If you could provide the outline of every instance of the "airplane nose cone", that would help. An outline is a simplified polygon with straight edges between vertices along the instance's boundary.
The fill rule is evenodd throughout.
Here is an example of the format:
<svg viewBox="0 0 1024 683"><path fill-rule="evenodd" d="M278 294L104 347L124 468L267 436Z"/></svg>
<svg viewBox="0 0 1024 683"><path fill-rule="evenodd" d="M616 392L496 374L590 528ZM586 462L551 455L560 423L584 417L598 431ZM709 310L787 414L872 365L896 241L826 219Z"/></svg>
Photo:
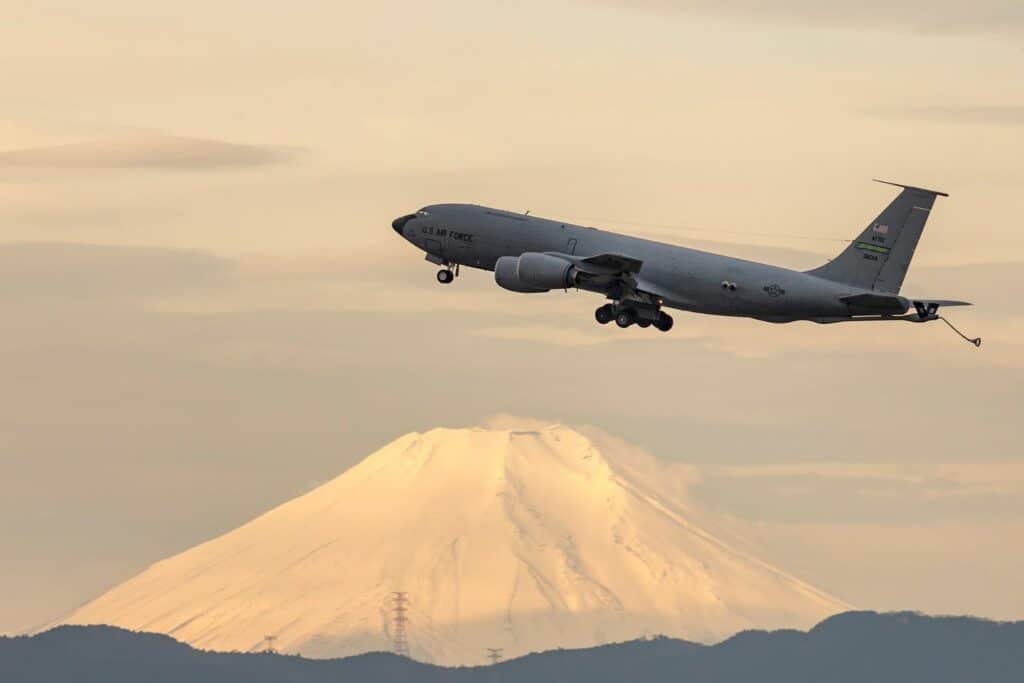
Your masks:
<svg viewBox="0 0 1024 683"><path fill-rule="evenodd" d="M395 219L392 223L392 227L400 236L406 223L410 220L415 217L415 214L410 214Z"/></svg>

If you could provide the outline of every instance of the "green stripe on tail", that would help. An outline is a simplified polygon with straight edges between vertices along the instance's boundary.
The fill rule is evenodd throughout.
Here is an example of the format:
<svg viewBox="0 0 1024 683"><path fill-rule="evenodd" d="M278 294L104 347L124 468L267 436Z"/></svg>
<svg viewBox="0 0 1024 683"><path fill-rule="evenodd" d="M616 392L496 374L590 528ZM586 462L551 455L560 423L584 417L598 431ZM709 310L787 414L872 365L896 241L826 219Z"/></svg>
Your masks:
<svg viewBox="0 0 1024 683"><path fill-rule="evenodd" d="M865 242L858 242L856 245L857 248L862 250L869 251L881 254L887 254L890 252L890 248L877 245Z"/></svg>

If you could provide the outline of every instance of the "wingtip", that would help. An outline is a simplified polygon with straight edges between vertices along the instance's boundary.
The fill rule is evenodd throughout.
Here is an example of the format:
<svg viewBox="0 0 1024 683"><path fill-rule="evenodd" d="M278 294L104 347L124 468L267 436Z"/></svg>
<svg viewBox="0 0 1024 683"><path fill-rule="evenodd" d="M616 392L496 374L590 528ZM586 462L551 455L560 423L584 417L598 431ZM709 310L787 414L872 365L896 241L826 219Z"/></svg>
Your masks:
<svg viewBox="0 0 1024 683"><path fill-rule="evenodd" d="M943 192L915 186L898 183L880 179L871 179L875 182L889 185L911 190L937 195L937 196L948 197L950 194Z"/></svg>

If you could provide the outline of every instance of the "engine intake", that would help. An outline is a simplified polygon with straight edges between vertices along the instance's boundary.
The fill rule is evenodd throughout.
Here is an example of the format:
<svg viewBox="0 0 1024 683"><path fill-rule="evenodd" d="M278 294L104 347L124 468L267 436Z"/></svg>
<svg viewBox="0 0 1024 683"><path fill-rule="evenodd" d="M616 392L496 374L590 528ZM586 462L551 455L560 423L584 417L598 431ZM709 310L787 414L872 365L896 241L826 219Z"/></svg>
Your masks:
<svg viewBox="0 0 1024 683"><path fill-rule="evenodd" d="M548 254L527 252L518 257L508 256L499 258L495 266L495 279L498 285L509 290L522 293L535 293L546 292L552 289L563 289L575 285L576 266L562 259Z"/></svg>

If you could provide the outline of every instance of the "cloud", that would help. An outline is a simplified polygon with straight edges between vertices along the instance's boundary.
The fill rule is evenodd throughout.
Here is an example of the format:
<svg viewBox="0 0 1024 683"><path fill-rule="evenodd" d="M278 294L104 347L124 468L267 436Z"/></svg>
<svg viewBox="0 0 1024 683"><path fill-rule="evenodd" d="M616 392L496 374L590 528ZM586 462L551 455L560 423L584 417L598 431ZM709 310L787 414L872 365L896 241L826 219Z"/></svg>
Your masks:
<svg viewBox="0 0 1024 683"><path fill-rule="evenodd" d="M918 120L957 124L980 124L1013 126L1024 125L1024 106L998 105L956 106L938 106L917 107L898 109L878 109L871 113L882 118L894 118Z"/></svg>
<svg viewBox="0 0 1024 683"><path fill-rule="evenodd" d="M1011 540L1024 537L1024 520L1016 519L938 524L835 524L810 521L798 524L765 522L757 525L758 538L765 544L759 555L777 563L788 559L788 567L810 581L828 586L845 599L855 604L890 610L896 607L909 607L939 614L982 614L995 619L1019 619L1024 610L1024 592L1020 588L1024 557L1021 545Z"/></svg>
<svg viewBox="0 0 1024 683"><path fill-rule="evenodd" d="M201 250L60 243L13 243L0 245L0 300L16 299L19 303L64 302L74 305L91 302L115 300L131 304L143 304L159 298L210 290L230 281L235 270L232 262Z"/></svg>
<svg viewBox="0 0 1024 683"><path fill-rule="evenodd" d="M296 158L296 151L289 148L240 144L208 139L189 138L154 134L143 134L56 145L22 148L0 152L0 168L162 168L191 170L262 166L287 162Z"/></svg>
<svg viewBox="0 0 1024 683"><path fill-rule="evenodd" d="M996 33L1020 36L1024 31L1024 5L1017 0L984 0L968 3L957 0L871 0L835 2L821 2L817 0L782 0L768 3L761 0L609 0L595 0L604 3L613 3L635 8L708 14L759 21L794 23L848 29L875 30L931 34Z"/></svg>
<svg viewBox="0 0 1024 683"><path fill-rule="evenodd" d="M517 326L499 326L482 328L474 332L475 335L499 339L564 346L569 348L610 343L613 339L605 335L599 334L597 330L588 328L584 329L574 325L559 324L556 322L547 326L525 324Z"/></svg>
<svg viewBox="0 0 1024 683"><path fill-rule="evenodd" d="M906 294L964 299L976 306L947 310L956 325L986 341L980 351L961 343L945 326L871 323L824 326L807 323L777 325L740 319L673 312L678 325L668 336L637 328L626 331L594 324L591 311L599 302L586 293L574 291L527 297L498 290L489 274L468 270L458 284L457 295L437 297L429 270L376 251L287 256L249 255L233 261L208 251L65 244L26 243L0 246L0 296L47 297L55 301L121 298L132 304L137 300L166 312L212 314L267 310L380 315L442 314L459 318L469 338L541 347L621 354L643 353L666 348L689 354L699 350L752 360L779 359L792 356L849 357L864 352L902 354L926 344L930 362L943 365L1020 367L1024 362L1017 350L1024 337L1024 295L1018 276L1021 262L912 268ZM759 257L758 250L751 247L749 257Z"/></svg>
<svg viewBox="0 0 1024 683"><path fill-rule="evenodd" d="M954 521L987 521L1024 520L1024 509L1018 504L1024 494L1024 465L1014 461L987 461L972 463L815 463L705 467L701 495L743 518L791 523L803 522L809 519L839 524L869 523L883 525L911 523L938 524Z"/></svg>
<svg viewBox="0 0 1024 683"><path fill-rule="evenodd" d="M540 431L561 424L560 420L543 419L506 413L498 413L482 418L479 423L482 428L494 430L525 431Z"/></svg>

